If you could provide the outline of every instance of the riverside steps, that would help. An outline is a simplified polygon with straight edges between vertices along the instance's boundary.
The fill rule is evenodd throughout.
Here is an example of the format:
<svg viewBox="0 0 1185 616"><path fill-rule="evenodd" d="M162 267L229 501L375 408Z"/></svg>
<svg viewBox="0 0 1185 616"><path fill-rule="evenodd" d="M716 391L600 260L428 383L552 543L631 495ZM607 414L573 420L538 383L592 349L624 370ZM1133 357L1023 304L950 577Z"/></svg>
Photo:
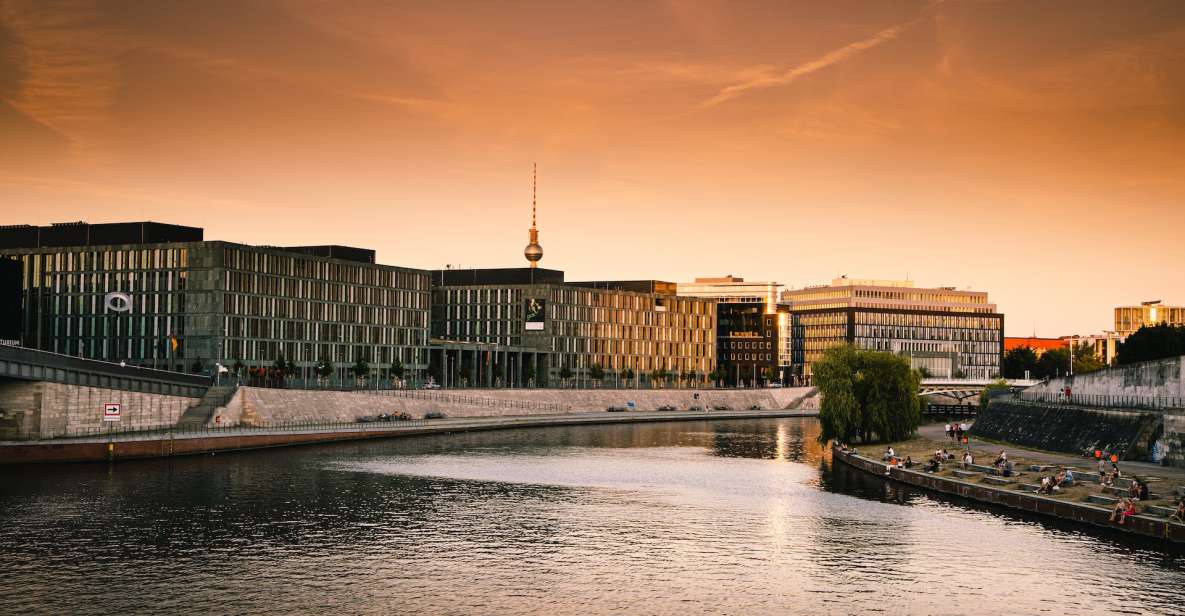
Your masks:
<svg viewBox="0 0 1185 616"><path fill-rule="evenodd" d="M590 412L546 415L468 417L408 420L368 423L343 423L304 421L274 426L207 428L191 431L154 431L56 439L36 442L20 441L0 442L0 465L49 462L96 462L206 454L299 445L423 435L542 427L687 421L817 417L817 410L783 409L779 410L701 411Z"/></svg>
<svg viewBox="0 0 1185 616"><path fill-rule="evenodd" d="M832 446L831 451L833 460L875 476L935 492L969 499L1006 508L1152 538L1175 544L1185 545L1185 524L1169 521L1166 517L1173 512L1162 505L1149 506L1141 504L1137 515L1130 517L1123 526L1109 521L1116 498L1091 494L1084 503L1070 500L1064 495L1043 495L1034 493L1035 484L1026 484L1014 489L1009 486L994 485L988 480L1005 479L978 472L975 477L929 473L922 471L888 466L885 462L869 457L859 451Z"/></svg>

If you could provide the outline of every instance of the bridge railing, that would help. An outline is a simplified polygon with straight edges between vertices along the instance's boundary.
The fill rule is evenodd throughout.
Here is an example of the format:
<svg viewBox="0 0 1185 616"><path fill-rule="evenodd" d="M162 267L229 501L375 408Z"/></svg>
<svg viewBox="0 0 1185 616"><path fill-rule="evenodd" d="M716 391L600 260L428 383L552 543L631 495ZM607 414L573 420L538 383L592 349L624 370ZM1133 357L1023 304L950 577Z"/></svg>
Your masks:
<svg viewBox="0 0 1185 616"><path fill-rule="evenodd" d="M1168 397L1123 395L1075 394L1071 391L1070 396L1057 392L1022 392L1012 394L1012 398L1019 401L1052 405L1065 405L1138 410L1174 410L1185 409L1185 397Z"/></svg>

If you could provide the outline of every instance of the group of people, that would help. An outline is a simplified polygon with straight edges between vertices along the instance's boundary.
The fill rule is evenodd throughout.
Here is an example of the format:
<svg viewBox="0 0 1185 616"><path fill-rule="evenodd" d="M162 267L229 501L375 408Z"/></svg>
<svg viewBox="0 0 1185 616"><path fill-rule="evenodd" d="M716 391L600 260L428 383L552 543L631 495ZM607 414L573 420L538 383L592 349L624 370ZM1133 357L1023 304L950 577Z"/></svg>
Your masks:
<svg viewBox="0 0 1185 616"><path fill-rule="evenodd" d="M1054 475L1042 477L1038 491L1039 494L1046 494L1051 495L1063 489L1074 485L1074 477L1071 469L1066 468Z"/></svg>
<svg viewBox="0 0 1185 616"><path fill-rule="evenodd" d="M1008 460L1006 451L1002 450L1001 451L997 458L992 465L1001 476L1008 477L1012 476L1014 472L1014 466L1012 461Z"/></svg>
<svg viewBox="0 0 1185 616"><path fill-rule="evenodd" d="M945 425L945 432L951 440L957 443L966 443L967 441L964 435L970 427L964 423L949 423Z"/></svg>

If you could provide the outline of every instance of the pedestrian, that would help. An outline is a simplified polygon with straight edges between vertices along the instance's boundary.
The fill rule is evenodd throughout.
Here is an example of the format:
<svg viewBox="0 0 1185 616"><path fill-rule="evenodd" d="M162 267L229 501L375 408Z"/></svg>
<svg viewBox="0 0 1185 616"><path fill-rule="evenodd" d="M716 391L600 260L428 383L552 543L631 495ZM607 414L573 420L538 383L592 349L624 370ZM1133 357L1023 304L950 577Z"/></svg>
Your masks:
<svg viewBox="0 0 1185 616"><path fill-rule="evenodd" d="M952 427L950 423L946 423L944 427L944 430L948 438L952 438Z"/></svg>

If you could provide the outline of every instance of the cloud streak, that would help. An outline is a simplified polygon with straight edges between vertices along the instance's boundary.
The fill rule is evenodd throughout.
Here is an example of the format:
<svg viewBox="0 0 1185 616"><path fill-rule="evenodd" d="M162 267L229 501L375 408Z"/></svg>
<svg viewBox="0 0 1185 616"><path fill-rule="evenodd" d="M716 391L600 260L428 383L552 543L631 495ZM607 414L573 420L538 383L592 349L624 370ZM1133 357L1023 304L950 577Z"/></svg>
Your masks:
<svg viewBox="0 0 1185 616"><path fill-rule="evenodd" d="M714 96L700 104L701 108L710 108L737 98L749 92L787 85L803 77L858 55L868 50L895 39L921 21L927 11L942 1L940 0L927 6L919 16L908 22L890 27L880 31L868 38L848 44L807 62L793 67L778 75L765 75L725 87Z"/></svg>

